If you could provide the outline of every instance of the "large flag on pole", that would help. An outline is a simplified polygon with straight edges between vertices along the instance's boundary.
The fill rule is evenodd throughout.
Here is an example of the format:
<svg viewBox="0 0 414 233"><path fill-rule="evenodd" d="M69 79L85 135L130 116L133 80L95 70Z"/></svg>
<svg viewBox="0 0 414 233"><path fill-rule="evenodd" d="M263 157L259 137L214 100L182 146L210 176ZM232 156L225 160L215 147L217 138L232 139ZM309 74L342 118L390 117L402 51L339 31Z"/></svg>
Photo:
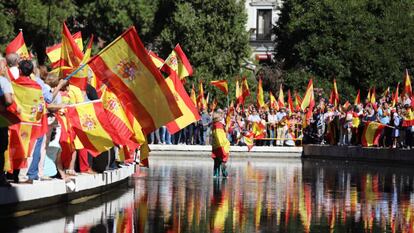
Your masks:
<svg viewBox="0 0 414 233"><path fill-rule="evenodd" d="M22 59L30 59L31 57L27 49L24 39L22 31L20 31L18 35L10 42L6 48L6 55L12 53L17 53L20 57Z"/></svg>
<svg viewBox="0 0 414 233"><path fill-rule="evenodd" d="M199 93L197 99L197 106L199 110L202 110L207 108L207 104L206 100L204 96L204 93L203 84L201 80L199 82Z"/></svg>
<svg viewBox="0 0 414 233"><path fill-rule="evenodd" d="M86 149L93 155L96 156L101 153L108 150L118 144L122 145L122 141L117 132L109 121L106 114L101 100L93 101L72 105L67 108L68 112L68 116L67 118L70 122L70 124L84 147Z"/></svg>
<svg viewBox="0 0 414 233"><path fill-rule="evenodd" d="M190 94L190 98L194 104L195 105L197 105L197 101L196 94L194 86L194 85L193 83L192 88Z"/></svg>
<svg viewBox="0 0 414 233"><path fill-rule="evenodd" d="M131 27L98 54L90 60L89 65L94 72L98 79L102 81L119 99L125 110L130 111L142 127L143 131L147 134L181 116L182 114L174 97L163 77L152 61L144 47L134 27Z"/></svg>
<svg viewBox="0 0 414 233"><path fill-rule="evenodd" d="M246 77L243 77L242 82L242 86L241 90L242 89L243 102L244 104L244 102L249 95L250 97L250 92L248 84L247 79Z"/></svg>
<svg viewBox="0 0 414 233"><path fill-rule="evenodd" d="M151 59L157 68L159 69L164 65L165 61L159 57L158 56L158 55L151 51L148 52L148 53L151 58Z"/></svg>
<svg viewBox="0 0 414 233"><path fill-rule="evenodd" d="M408 72L408 69L405 70L404 83L404 94L408 94L410 98L412 95L412 90L411 79Z"/></svg>
<svg viewBox="0 0 414 233"><path fill-rule="evenodd" d="M399 93L399 84L401 83L398 83L394 94L393 93L392 103L392 107L396 107L395 106L398 101Z"/></svg>
<svg viewBox="0 0 414 233"><path fill-rule="evenodd" d="M315 105L314 93L313 86L313 81L314 80L310 79L308 84L306 92L304 96L301 104L301 108L303 111L308 108L308 111L306 115L306 119L310 119L310 116L311 118L313 112L313 108Z"/></svg>
<svg viewBox="0 0 414 233"><path fill-rule="evenodd" d="M182 81L186 76L192 76L193 72L191 65L189 61L181 48L179 44L177 44L173 51L171 53L167 58L165 61L165 65L161 68L165 73L171 74L170 69L174 70Z"/></svg>
<svg viewBox="0 0 414 233"><path fill-rule="evenodd" d="M166 125L166 126L170 134L174 134L188 125L199 120L200 116L196 107L187 93L181 81L177 75L170 75L166 80L171 90L174 94L179 107L183 115Z"/></svg>
<svg viewBox="0 0 414 233"><path fill-rule="evenodd" d="M60 66L60 64L64 61L61 61L61 49L62 43L59 43L52 46L46 48L46 52L48 57L51 62L51 66L52 68L56 68ZM83 50L83 44L81 32L80 31L72 35L72 37L80 50Z"/></svg>
<svg viewBox="0 0 414 233"><path fill-rule="evenodd" d="M237 106L243 103L243 99L242 90L241 86L239 84L239 80L236 80L236 88L235 92L236 104Z"/></svg>
<svg viewBox="0 0 414 233"><path fill-rule="evenodd" d="M270 108L273 109L278 110L279 108L279 106L273 94L271 93L273 92L269 92L269 96Z"/></svg>
<svg viewBox="0 0 414 233"><path fill-rule="evenodd" d="M339 104L339 95L336 82L336 79L334 79L333 82L333 89L331 91L330 100L329 98L329 103L335 106L336 108Z"/></svg>
<svg viewBox="0 0 414 233"><path fill-rule="evenodd" d="M360 94L360 90L358 90L357 95L354 101L354 105L359 105L361 103Z"/></svg>
<svg viewBox="0 0 414 233"><path fill-rule="evenodd" d="M264 107L265 105L264 98L264 94L262 85L262 81L260 77L259 80L257 88L257 107L260 108Z"/></svg>
<svg viewBox="0 0 414 233"><path fill-rule="evenodd" d="M290 111L290 113L293 113L295 109L294 108L293 101L291 95L290 90L288 90L288 107Z"/></svg>
<svg viewBox="0 0 414 233"><path fill-rule="evenodd" d="M228 84L226 80L214 80L216 81L211 81L210 84L218 88L219 89L226 95L228 94Z"/></svg>
<svg viewBox="0 0 414 233"><path fill-rule="evenodd" d="M285 107L285 103L284 98L283 87L281 83L280 86L278 99L278 103L279 107Z"/></svg>

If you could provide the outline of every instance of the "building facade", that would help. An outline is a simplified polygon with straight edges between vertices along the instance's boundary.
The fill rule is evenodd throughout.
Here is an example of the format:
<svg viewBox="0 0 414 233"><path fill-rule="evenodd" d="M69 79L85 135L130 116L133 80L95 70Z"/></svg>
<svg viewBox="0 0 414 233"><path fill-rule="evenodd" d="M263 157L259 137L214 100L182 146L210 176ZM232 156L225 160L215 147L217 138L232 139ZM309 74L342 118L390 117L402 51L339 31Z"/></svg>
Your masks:
<svg viewBox="0 0 414 233"><path fill-rule="evenodd" d="M278 11L283 1L279 0L246 0L245 5L246 10L248 15L248 20L246 25L246 29L250 34L250 45L252 49L252 58L260 62L266 62L270 61L273 57L274 51L274 42L275 36L272 32L272 29L278 20L280 11Z"/></svg>

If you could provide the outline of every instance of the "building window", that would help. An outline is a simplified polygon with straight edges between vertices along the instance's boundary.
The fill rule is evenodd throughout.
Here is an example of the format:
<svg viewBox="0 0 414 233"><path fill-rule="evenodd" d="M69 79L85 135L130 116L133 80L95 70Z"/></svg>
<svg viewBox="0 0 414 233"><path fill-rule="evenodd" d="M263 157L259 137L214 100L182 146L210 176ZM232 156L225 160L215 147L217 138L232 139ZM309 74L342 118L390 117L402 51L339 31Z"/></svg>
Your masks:
<svg viewBox="0 0 414 233"><path fill-rule="evenodd" d="M258 10L257 11L257 29L256 34L257 32L256 39L259 40L271 40L272 24L271 20L272 18L272 10L270 9L262 10L264 9L260 9Z"/></svg>

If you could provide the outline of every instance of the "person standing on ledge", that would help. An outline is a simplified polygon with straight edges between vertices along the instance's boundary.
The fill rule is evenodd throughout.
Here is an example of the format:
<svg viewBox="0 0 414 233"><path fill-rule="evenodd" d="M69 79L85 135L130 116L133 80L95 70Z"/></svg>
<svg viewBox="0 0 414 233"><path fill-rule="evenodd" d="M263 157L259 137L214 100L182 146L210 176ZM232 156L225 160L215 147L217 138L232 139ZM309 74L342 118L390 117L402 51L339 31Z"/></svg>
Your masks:
<svg viewBox="0 0 414 233"><path fill-rule="evenodd" d="M214 171L213 176L217 178L220 174L220 167L222 172L223 177L227 177L228 173L226 169L226 162L228 161L230 148L230 143L226 136L224 121L223 114L217 112L213 114L212 135L212 154L211 156L214 160Z"/></svg>

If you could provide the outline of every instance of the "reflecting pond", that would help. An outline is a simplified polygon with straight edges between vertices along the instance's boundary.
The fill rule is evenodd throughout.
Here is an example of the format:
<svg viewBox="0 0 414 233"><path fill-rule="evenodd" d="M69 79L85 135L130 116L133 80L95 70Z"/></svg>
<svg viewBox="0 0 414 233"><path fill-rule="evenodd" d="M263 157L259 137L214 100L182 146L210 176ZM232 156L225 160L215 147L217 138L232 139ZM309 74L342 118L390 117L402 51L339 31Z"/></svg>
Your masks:
<svg viewBox="0 0 414 233"><path fill-rule="evenodd" d="M228 165L230 176L226 178L212 178L213 163L212 159L194 159L175 157L154 157L150 161L150 169L138 168L128 187L123 187L101 196L79 203L74 203L34 213L28 216L3 220L0 224L13 232L173 232L414 232L414 173L412 168L351 162L334 161L286 159L231 159Z"/></svg>

